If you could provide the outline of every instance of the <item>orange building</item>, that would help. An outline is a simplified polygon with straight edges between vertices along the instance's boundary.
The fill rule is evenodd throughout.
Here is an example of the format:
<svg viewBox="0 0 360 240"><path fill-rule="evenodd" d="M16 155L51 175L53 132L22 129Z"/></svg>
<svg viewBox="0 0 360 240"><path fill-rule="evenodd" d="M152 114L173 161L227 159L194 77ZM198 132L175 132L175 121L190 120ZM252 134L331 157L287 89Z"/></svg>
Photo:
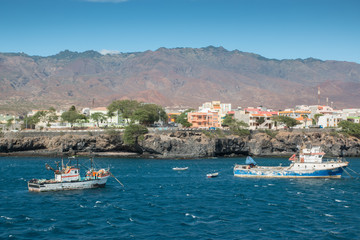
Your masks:
<svg viewBox="0 0 360 240"><path fill-rule="evenodd" d="M221 127L219 113L217 112L212 112L208 111L210 112L189 112L187 116L188 116L188 122L191 123L193 128L204 128L217 127Z"/></svg>
<svg viewBox="0 0 360 240"><path fill-rule="evenodd" d="M176 118L182 113L168 113L168 121L169 123L172 122L174 123L176 120Z"/></svg>

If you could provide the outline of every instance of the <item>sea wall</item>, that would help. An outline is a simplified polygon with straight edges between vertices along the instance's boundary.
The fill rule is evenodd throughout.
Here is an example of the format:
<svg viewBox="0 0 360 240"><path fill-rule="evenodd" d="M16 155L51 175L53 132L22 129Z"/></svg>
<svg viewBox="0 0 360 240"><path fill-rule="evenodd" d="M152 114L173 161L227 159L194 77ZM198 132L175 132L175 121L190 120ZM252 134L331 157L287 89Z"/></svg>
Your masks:
<svg viewBox="0 0 360 240"><path fill-rule="evenodd" d="M0 155L44 155L83 154L91 154L122 156L127 153L133 156L165 158L196 158L226 156L242 156L246 155L261 156L281 156L288 157L297 151L297 147L303 142L307 144L320 145L328 156L360 156L360 140L351 136L347 136L334 132L298 132L281 131L272 136L262 132L253 133L248 136L241 137L229 135L220 137L206 134L200 131L172 131L174 132L152 133L146 134L143 140L139 141L135 146L127 146L122 140L121 133L103 134L97 134L95 135L84 133L53 135L51 134L37 135L33 137L27 136L17 133L0 137Z"/></svg>

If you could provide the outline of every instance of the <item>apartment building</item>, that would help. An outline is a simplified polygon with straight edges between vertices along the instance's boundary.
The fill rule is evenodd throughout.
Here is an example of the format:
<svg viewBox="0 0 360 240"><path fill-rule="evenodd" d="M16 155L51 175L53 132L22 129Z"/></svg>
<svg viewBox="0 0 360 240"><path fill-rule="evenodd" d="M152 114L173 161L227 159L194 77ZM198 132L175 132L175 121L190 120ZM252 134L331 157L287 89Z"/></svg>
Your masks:
<svg viewBox="0 0 360 240"><path fill-rule="evenodd" d="M187 116L188 116L188 122L191 123L193 128L209 128L214 127L216 128L221 127L220 119L219 114L218 112L213 112L209 111L207 112L189 112Z"/></svg>

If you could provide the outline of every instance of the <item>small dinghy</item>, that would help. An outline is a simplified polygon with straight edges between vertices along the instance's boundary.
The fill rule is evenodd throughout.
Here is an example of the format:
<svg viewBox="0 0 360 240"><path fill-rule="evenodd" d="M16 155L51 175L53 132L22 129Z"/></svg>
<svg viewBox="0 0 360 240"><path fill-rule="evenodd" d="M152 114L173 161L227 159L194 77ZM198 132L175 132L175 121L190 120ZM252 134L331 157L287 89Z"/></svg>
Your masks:
<svg viewBox="0 0 360 240"><path fill-rule="evenodd" d="M206 175L208 178L214 178L218 176L220 174L217 172L215 173L210 173Z"/></svg>
<svg viewBox="0 0 360 240"><path fill-rule="evenodd" d="M188 169L188 167L174 167L173 170L178 171L183 171Z"/></svg>

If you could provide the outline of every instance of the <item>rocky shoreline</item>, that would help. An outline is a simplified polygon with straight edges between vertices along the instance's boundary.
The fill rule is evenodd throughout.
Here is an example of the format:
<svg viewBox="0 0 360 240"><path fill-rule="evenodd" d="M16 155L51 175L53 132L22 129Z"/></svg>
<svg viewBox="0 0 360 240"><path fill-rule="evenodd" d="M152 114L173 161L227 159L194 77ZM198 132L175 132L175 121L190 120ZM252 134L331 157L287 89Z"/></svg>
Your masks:
<svg viewBox="0 0 360 240"><path fill-rule="evenodd" d="M71 135L26 137L22 136L8 136L0 138L0 156L47 156L82 155L93 155L103 157L111 157L126 158L131 157L154 158L197 158L220 157L233 157L250 155L254 156L283 157L289 157L297 151L297 146L304 142L308 144L321 145L327 156L338 157L338 156L351 157L356 157L360 156L360 139L334 132L310 132L306 133L298 132L280 131L274 137L264 132L253 133L248 136L242 137L229 135L220 137L209 136L203 132L181 131L175 131L167 133L150 133L145 135L144 139L140 141L134 146L128 146L122 141L121 134L115 135L107 135L105 134L97 136L83 135Z"/></svg>

